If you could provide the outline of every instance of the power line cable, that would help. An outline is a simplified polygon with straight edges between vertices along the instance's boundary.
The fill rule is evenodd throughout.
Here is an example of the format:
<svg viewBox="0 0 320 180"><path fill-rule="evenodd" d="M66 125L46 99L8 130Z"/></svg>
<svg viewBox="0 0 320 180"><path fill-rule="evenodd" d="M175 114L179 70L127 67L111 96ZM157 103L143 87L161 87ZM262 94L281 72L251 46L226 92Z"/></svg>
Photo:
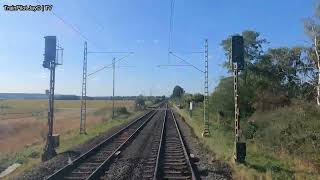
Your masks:
<svg viewBox="0 0 320 180"><path fill-rule="evenodd" d="M175 0L171 0L170 12L170 16L169 31L169 35L168 50L168 63L169 61L170 55L169 51L170 52L172 44L173 25L174 21L173 22L174 14L174 10Z"/></svg>
<svg viewBox="0 0 320 180"><path fill-rule="evenodd" d="M105 69L110 68L112 67L113 63L110 64L105 66L104 66L97 70L93 72L88 74L87 77L88 77L101 71ZM118 62L126 58L131 55L131 53L121 58L115 60L117 61L114 62Z"/></svg>
<svg viewBox="0 0 320 180"><path fill-rule="evenodd" d="M184 59L171 52L169 53L171 54L185 63L193 67L199 71L203 73L205 72L194 65L190 63Z"/></svg>
<svg viewBox="0 0 320 180"><path fill-rule="evenodd" d="M96 44L91 41L77 28L73 25L69 23L56 13L52 10L50 12L64 24L67 26L79 35L81 38L97 47ZM40 4L45 4L43 3L39 0L35 0Z"/></svg>

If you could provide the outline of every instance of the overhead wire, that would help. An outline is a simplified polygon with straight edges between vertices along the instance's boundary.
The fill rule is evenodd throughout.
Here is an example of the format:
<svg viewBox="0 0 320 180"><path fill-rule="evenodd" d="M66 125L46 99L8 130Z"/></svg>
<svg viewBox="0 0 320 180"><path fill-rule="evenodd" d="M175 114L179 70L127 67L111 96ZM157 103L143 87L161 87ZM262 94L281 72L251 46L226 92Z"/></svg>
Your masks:
<svg viewBox="0 0 320 180"><path fill-rule="evenodd" d="M51 12L53 16L54 16L58 19L64 24L76 33L84 40L88 42L97 47L97 45L87 38L80 30L70 23L69 23L56 13L52 10L49 12ZM39 0L35 0L37 1L37 3L41 4L45 4Z"/></svg>
<svg viewBox="0 0 320 180"><path fill-rule="evenodd" d="M194 65L190 63L184 59L171 52L169 53L171 54L185 63L193 67L199 71L203 73L204 73L204 71Z"/></svg>
<svg viewBox="0 0 320 180"><path fill-rule="evenodd" d="M170 12L170 16L169 31L169 36L168 40L169 38L168 47L168 62L169 64L170 54L172 43L173 29L174 17L174 12L175 0L171 0Z"/></svg>
<svg viewBox="0 0 320 180"><path fill-rule="evenodd" d="M93 72L88 74L87 77L88 77L101 71L105 69L110 68L112 67L113 63L106 65L97 70ZM115 60L115 64L117 62L119 62L131 55L131 53L121 58Z"/></svg>

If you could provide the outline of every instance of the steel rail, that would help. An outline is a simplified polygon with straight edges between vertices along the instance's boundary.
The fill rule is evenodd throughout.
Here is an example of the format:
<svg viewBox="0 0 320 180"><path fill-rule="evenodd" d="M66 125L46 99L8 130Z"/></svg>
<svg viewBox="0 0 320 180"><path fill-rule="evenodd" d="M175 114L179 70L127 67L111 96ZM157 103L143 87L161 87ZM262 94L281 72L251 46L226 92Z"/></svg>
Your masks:
<svg viewBox="0 0 320 180"><path fill-rule="evenodd" d="M157 156L156 161L156 165L154 171L153 180L156 180L158 170L157 172L157 170L159 166L159 164L160 152L163 140L163 136L165 128L165 125L167 117L167 109L166 111L165 109L165 113L164 120L162 126L161 134L160 138L160 142L159 144ZM166 109L168 108L168 105L166 105Z"/></svg>
<svg viewBox="0 0 320 180"><path fill-rule="evenodd" d="M179 127L177 123L174 115L171 109L168 109L169 113L166 112L166 114L165 118L168 119L168 116L172 116L172 120L174 121L174 127L177 133L180 144L182 148L183 153L186 163L187 167L190 172L190 177L192 180L196 180L196 177L190 161L189 156L186 149L184 142L181 135ZM161 135L161 139L159 147L157 160L156 162L156 166L153 178L153 180L162 179L165 177L158 177L162 174L158 171L161 171L161 166L163 166L160 161L161 159L161 157L160 157L165 150L162 148L166 148L164 144L165 138L165 134L167 130L165 125L168 123L168 120L165 120L163 126L162 134ZM162 158L163 160L163 157ZM173 178L174 180L174 177Z"/></svg>
<svg viewBox="0 0 320 180"><path fill-rule="evenodd" d="M137 131L138 133L147 123L148 122L152 119L157 112L155 112L141 125L136 129L132 135L116 149L114 151L97 169L86 179L89 180L93 180L98 179L102 174L103 176L104 170L105 172L105 167L109 164L111 160L114 156L114 154L122 148L127 142L131 141L132 138L137 135Z"/></svg>
<svg viewBox="0 0 320 180"><path fill-rule="evenodd" d="M74 170L81 164L90 157L95 155L100 149L110 143L114 142L113 140L115 139L127 130L129 130L131 126L135 125L137 123L145 118L147 118L130 136L129 138L122 143L108 156L106 160L102 163L86 178L84 179L91 179L101 175L101 173L104 168L110 161L116 152L118 151L128 142L141 130L144 125L152 119L157 112L158 111L152 110L130 123L126 126L118 131L114 134L97 145L89 150L85 153L73 161L72 163L67 165L60 169L56 172L48 177L47 180L64 179L64 177L70 173Z"/></svg>
<svg viewBox="0 0 320 180"><path fill-rule="evenodd" d="M191 164L190 159L185 146L183 139L181 135L179 127L176 121L175 115L174 114L172 110L170 110L173 117L174 122L179 136L180 142L181 142L184 154L187 161L187 163L191 172L192 176L192 180L196 180L195 174Z"/></svg>

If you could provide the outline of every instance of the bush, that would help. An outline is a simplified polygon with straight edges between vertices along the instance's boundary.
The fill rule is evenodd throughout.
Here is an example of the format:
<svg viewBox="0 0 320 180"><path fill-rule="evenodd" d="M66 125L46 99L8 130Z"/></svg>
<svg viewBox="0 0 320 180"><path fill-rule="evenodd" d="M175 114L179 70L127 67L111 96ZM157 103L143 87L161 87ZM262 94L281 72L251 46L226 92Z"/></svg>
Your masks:
<svg viewBox="0 0 320 180"><path fill-rule="evenodd" d="M320 112L315 105L303 102L299 102L287 107L279 108L276 110L265 112L257 112L249 119L254 122L258 128L254 134L254 136L264 147L268 147L274 150L279 152L284 150L290 154L302 157L306 160L310 160L320 164L319 147L320 149L320 134L317 133L320 126L319 120ZM248 124L246 135L250 138L250 134L251 128Z"/></svg>
<svg viewBox="0 0 320 180"><path fill-rule="evenodd" d="M141 95L137 97L135 101L135 105L136 109L144 109L145 107L145 100L143 96Z"/></svg>
<svg viewBox="0 0 320 180"><path fill-rule="evenodd" d="M115 113L119 115L122 114L129 114L129 113L126 107L119 107L115 108Z"/></svg>
<svg viewBox="0 0 320 180"><path fill-rule="evenodd" d="M247 122L249 123L246 123L243 129L244 129L243 131L244 135L246 138L247 139L253 139L255 135L256 131L257 133L257 127L258 129L257 125L252 122Z"/></svg>

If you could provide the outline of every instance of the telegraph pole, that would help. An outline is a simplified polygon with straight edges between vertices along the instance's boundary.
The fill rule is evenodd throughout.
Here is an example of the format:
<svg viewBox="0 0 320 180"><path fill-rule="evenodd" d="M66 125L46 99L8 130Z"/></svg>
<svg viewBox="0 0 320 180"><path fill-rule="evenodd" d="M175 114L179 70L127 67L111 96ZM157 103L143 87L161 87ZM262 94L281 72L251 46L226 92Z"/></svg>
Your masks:
<svg viewBox="0 0 320 180"><path fill-rule="evenodd" d="M204 109L204 131L202 135L206 137L209 136L210 136L209 125L209 120L208 105L209 107L208 98L209 95L208 90L208 41L209 40L205 39L205 69L204 74L205 78L204 79L204 101L203 105Z"/></svg>
<svg viewBox="0 0 320 180"><path fill-rule="evenodd" d="M114 57L112 62L113 72L113 90L112 105L112 119L114 119L115 113L115 59Z"/></svg>
<svg viewBox="0 0 320 180"><path fill-rule="evenodd" d="M80 124L80 134L86 134L86 110L87 90L87 55L87 42L85 42L84 47L84 51L83 68L82 85L81 105Z"/></svg>
<svg viewBox="0 0 320 180"><path fill-rule="evenodd" d="M42 156L42 160L45 161L50 159L56 155L55 147L59 146L58 145L58 139L59 135L53 135L54 110L55 78L55 70L57 65L61 65L58 61L59 53L56 52L60 50L61 50L63 55L63 48L57 46L57 41L56 36L46 36L45 39L45 52L44 56L43 67L49 69L50 71L50 75L49 90L45 91L48 96L48 128L47 141L44 149L44 153Z"/></svg>

